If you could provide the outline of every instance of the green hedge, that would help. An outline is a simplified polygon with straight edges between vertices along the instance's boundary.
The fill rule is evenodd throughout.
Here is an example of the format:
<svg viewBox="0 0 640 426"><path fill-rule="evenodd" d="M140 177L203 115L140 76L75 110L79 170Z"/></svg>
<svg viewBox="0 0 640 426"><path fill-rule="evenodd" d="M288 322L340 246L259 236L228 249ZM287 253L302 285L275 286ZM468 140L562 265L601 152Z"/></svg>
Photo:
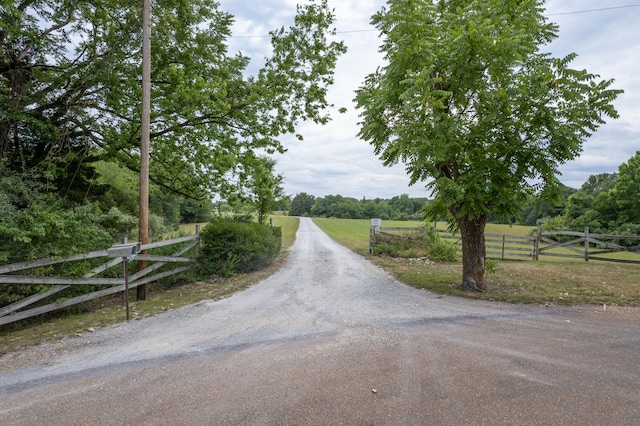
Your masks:
<svg viewBox="0 0 640 426"><path fill-rule="evenodd" d="M241 221L225 218L215 218L201 231L201 248L199 258L201 274L208 276L212 275L229 276L259 270L270 264L279 253L281 246L281 228L269 226L252 222Z"/></svg>

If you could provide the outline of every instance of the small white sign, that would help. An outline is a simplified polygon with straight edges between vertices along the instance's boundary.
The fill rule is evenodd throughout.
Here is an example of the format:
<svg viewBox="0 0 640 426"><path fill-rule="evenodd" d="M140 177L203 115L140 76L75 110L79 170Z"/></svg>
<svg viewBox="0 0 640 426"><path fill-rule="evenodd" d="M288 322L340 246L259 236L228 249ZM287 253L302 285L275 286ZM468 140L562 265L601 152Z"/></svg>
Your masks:
<svg viewBox="0 0 640 426"><path fill-rule="evenodd" d="M371 221L371 226L374 227L380 227L382 223L382 220L378 218L372 218Z"/></svg>

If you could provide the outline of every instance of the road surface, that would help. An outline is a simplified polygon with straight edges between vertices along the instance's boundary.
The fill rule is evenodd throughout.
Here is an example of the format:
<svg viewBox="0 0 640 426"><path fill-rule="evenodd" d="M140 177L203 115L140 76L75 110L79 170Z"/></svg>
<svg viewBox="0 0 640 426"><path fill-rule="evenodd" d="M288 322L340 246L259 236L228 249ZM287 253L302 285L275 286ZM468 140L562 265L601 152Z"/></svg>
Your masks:
<svg viewBox="0 0 640 426"><path fill-rule="evenodd" d="M303 218L285 267L268 279L227 299L204 302L155 316L111 327L0 357L0 425L119 425L126 424L159 425L196 424L225 425L280 425L581 424L640 425L640 319L639 310L593 306L571 308L511 305L439 296L403 285L362 258L331 241L310 219Z"/></svg>

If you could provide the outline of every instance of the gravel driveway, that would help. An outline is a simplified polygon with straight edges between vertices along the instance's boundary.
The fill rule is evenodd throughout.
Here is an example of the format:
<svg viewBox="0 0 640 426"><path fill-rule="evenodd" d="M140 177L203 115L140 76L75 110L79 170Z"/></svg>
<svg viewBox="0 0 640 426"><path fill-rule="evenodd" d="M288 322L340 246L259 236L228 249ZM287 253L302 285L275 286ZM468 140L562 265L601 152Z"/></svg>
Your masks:
<svg viewBox="0 0 640 426"><path fill-rule="evenodd" d="M139 424L284 425L575 424L640 425L640 310L592 306L572 308L512 305L445 297L404 286L359 256L334 243L310 219L302 218L296 240L285 266L278 273L250 288L221 301L205 302L16 353L0 357L0 425L26 424L103 425Z"/></svg>

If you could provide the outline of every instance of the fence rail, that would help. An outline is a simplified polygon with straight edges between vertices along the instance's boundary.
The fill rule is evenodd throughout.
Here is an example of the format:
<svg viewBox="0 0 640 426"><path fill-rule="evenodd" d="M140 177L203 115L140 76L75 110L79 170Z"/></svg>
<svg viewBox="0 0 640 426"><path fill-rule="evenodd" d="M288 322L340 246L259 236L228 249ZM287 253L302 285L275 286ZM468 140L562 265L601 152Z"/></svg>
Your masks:
<svg viewBox="0 0 640 426"><path fill-rule="evenodd" d="M140 251L146 251L168 246L186 243L184 247L169 255L137 254L133 258L121 257L111 258L106 262L96 267L81 277L73 278L50 276L16 275L17 272L48 266L110 256L108 250L102 250L55 259L43 259L0 266L0 284L21 285L46 284L56 286L47 291L37 293L0 308L0 326L110 295L125 292L125 290L133 288L190 270L193 265L177 266L161 272L155 272L167 264L194 264L196 257L183 257L183 255L193 249L197 251L199 241L200 229L198 225L194 235L140 245ZM96 285L109 287L61 301L56 301L44 305L27 308L35 304L39 304L73 285L89 286ZM132 259L156 262L128 276L128 264ZM100 278L95 276L118 265L122 265L122 278Z"/></svg>
<svg viewBox="0 0 640 426"><path fill-rule="evenodd" d="M539 260L541 256L583 259L585 261L593 260L624 263L640 264L640 235L626 235L596 234L590 233L587 227L584 232L568 231L553 231L543 232L539 226L534 237L504 234L485 233L485 243L487 258L503 260ZM375 252L375 246L381 242L402 238L411 238L431 232L435 232L438 237L452 242L461 252L461 237L459 233L452 233L446 230L437 229L434 224L434 228L410 228L371 226L370 231L370 253ZM628 258L616 257L619 253L628 253ZM629 245L637 240L638 244ZM622 245L623 240L627 245Z"/></svg>

